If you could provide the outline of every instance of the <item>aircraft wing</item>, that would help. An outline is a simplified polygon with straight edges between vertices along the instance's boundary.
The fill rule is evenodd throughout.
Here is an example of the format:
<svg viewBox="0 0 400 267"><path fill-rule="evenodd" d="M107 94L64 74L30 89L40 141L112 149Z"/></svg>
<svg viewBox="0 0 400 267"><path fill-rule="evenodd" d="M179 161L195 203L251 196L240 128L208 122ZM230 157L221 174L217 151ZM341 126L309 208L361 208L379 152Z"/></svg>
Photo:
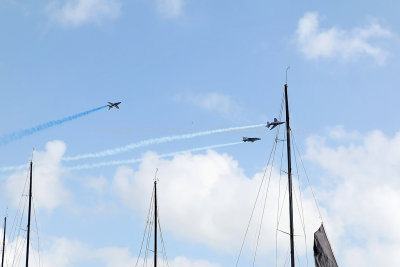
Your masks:
<svg viewBox="0 0 400 267"><path fill-rule="evenodd" d="M276 123L275 125L273 125L270 129L270 130L274 129L277 125Z"/></svg>
<svg viewBox="0 0 400 267"><path fill-rule="evenodd" d="M118 105L115 105L116 108L119 109Z"/></svg>

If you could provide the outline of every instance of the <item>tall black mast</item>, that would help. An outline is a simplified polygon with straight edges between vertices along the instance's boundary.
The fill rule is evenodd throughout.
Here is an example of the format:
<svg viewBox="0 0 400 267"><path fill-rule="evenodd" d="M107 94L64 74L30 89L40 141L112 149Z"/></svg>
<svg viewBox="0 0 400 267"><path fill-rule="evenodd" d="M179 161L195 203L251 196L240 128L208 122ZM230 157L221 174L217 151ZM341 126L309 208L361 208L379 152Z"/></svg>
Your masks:
<svg viewBox="0 0 400 267"><path fill-rule="evenodd" d="M4 217L4 225L3 236L2 251L2 256L1 267L3 267L4 263L5 247L5 241L6 231L6 227L7 217Z"/></svg>
<svg viewBox="0 0 400 267"><path fill-rule="evenodd" d="M290 227L290 238L291 260L291 267L295 267L294 246L294 240L293 219L293 210L292 189L292 184L291 163L291 151L290 146L291 142L290 139L291 133L289 119L289 113L288 98L287 87L288 89L287 82L284 87L285 93L286 118L286 132L287 146L288 178L289 201L289 205Z"/></svg>
<svg viewBox="0 0 400 267"><path fill-rule="evenodd" d="M157 187L157 183L155 179L154 184L154 267L158 266L157 265Z"/></svg>
<svg viewBox="0 0 400 267"><path fill-rule="evenodd" d="M29 263L29 254L30 236L30 231L31 213L31 209L32 191L32 160L30 163L30 174L29 193L29 199L28 212L28 216L27 235L27 239L26 258L26 267L28 267Z"/></svg>

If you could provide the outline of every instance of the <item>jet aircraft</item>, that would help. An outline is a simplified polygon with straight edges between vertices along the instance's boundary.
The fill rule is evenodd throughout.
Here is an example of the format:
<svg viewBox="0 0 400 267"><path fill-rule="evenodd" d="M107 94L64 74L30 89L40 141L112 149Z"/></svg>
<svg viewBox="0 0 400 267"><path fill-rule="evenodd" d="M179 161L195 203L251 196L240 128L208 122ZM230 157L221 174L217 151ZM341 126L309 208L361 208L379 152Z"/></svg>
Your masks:
<svg viewBox="0 0 400 267"><path fill-rule="evenodd" d="M252 137L243 137L243 142L254 142L262 139L259 138L253 137Z"/></svg>
<svg viewBox="0 0 400 267"><path fill-rule="evenodd" d="M119 109L118 105L122 103L121 102L111 103L113 102L108 102L108 104L109 110L114 107L117 107L115 108Z"/></svg>
<svg viewBox="0 0 400 267"><path fill-rule="evenodd" d="M282 122L278 121L275 117L274 120L274 121L270 123L271 122L267 122L266 128L267 127L268 129L271 125L272 127L269 129L271 130L275 128L277 126L286 122Z"/></svg>

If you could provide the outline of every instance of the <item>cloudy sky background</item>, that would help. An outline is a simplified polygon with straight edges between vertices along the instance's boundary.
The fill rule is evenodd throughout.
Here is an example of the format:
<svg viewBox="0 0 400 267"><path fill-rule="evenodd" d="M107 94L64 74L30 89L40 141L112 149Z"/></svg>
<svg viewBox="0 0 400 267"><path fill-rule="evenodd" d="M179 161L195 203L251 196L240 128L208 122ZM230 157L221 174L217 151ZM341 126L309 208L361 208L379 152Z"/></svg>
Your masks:
<svg viewBox="0 0 400 267"><path fill-rule="evenodd" d="M0 1L0 24L2 35L0 46L0 92L2 97L1 136L99 107L110 101L121 101L120 110L102 109L88 115L7 143L2 139L0 146L0 215L8 214L10 233L7 246L8 267L14 254L24 256L15 249L23 245L25 223L14 239L11 235L11 227L20 201L26 201L23 190L28 169L5 169L28 163L34 147L34 202L40 240L40 252L37 251L37 234L33 234L32 266L38 266L38 254L43 266L134 266L139 253L156 167L159 179L160 218L170 266L218 267L235 265L257 192L264 177L261 195L238 266L248 266L252 263L263 203L269 177L268 195L256 261L257 266L273 265L278 254L278 266L283 266L287 255L287 236L279 231L276 255L276 219L278 200L282 206L286 183L280 162L282 143L278 142L274 167L263 176L276 133L261 127L252 127L221 133L210 133L194 137L163 139L158 138L236 127L264 124L279 115L287 65L292 129L310 180L302 173L294 178L297 197L301 194L307 240L305 245L297 208L300 204L295 204L296 246L301 266L306 266L306 247L309 254L309 266L313 266L312 251L312 235L321 221L310 187L315 193L325 225L340 266L398 266L400 246L399 222L400 180L399 84L400 21L398 17L399 3L391 0L380 6L373 1L322 3L318 1L272 3L268 1L121 0L43 0L32 3L15 0ZM251 144L241 142L242 136L261 136L261 141ZM288 231L286 209L283 209L280 230ZM72 160L76 156L90 153L95 156ZM170 155L178 151L187 151L182 154Z"/></svg>

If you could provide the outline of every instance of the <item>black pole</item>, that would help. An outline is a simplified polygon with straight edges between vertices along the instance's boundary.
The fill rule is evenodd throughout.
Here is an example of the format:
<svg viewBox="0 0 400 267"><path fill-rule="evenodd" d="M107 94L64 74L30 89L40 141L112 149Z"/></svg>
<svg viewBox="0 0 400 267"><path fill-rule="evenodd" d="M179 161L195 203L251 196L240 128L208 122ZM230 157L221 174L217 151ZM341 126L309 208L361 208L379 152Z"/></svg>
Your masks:
<svg viewBox="0 0 400 267"><path fill-rule="evenodd" d="M6 229L6 225L7 217L5 217L4 220L4 225L3 236L2 251L2 256L1 267L3 267L4 263L5 247L5 243Z"/></svg>
<svg viewBox="0 0 400 267"><path fill-rule="evenodd" d="M154 267L158 266L157 265L157 189L156 187L157 183L158 182L154 181L154 206L155 204L154 213Z"/></svg>
<svg viewBox="0 0 400 267"><path fill-rule="evenodd" d="M29 254L30 236L30 230L31 212L31 208L32 190L32 160L30 163L30 174L29 193L29 201L28 212L28 216L27 235L27 240L26 259L26 267L28 267L29 263Z"/></svg>
<svg viewBox="0 0 400 267"><path fill-rule="evenodd" d="M289 121L289 115L288 96L287 89L288 87L286 83L285 86L285 93L286 115L286 131L287 147L288 169L288 173L289 205L290 227L290 237L291 259L291 267L295 267L294 246L294 240L293 219L293 210L292 189L292 185L291 164L291 156L290 143L291 145L290 137L291 133Z"/></svg>

